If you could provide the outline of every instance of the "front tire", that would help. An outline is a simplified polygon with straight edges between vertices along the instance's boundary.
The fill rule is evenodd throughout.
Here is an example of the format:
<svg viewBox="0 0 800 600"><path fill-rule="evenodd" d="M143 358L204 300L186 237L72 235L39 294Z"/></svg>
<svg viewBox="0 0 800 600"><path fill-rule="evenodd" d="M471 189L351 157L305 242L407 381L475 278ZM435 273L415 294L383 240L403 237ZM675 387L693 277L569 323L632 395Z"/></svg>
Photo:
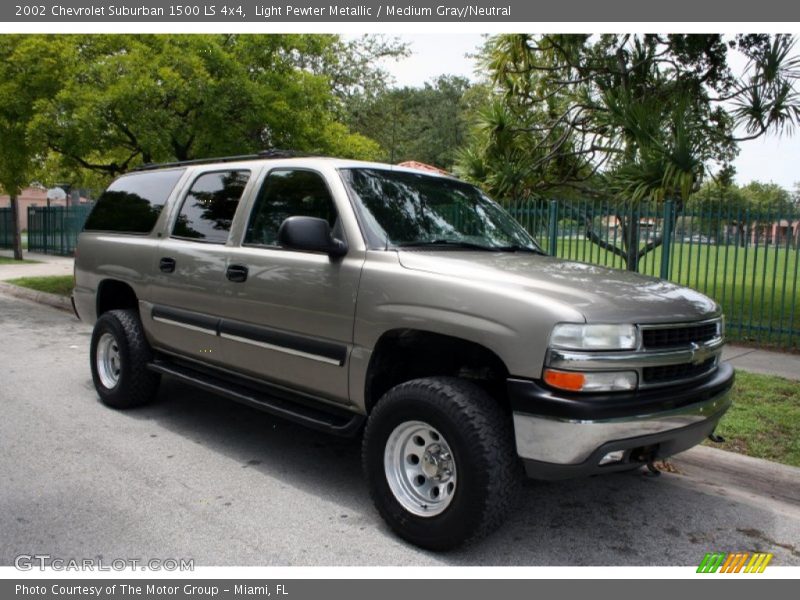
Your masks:
<svg viewBox="0 0 800 600"><path fill-rule="evenodd" d="M498 527L511 507L519 480L519 473L510 418L493 399L476 384L456 378L439 377L414 380L397 386L385 394L370 415L363 440L362 461L374 504L388 525L403 539L426 549L447 550L477 539Z"/></svg>
<svg viewBox="0 0 800 600"><path fill-rule="evenodd" d="M95 323L90 346L90 360L93 382L101 401L112 408L123 409L141 405L151 401L155 396L161 377L147 368L148 363L152 360L152 352L146 338L137 312L133 310L113 310L105 313Z"/></svg>

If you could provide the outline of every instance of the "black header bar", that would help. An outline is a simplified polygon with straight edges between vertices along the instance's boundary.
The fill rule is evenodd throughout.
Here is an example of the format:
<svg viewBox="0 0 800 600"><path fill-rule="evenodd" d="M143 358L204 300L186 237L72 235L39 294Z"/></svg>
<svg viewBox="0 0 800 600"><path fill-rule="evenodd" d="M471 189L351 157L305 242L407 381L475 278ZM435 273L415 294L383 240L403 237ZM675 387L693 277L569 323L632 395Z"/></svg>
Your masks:
<svg viewBox="0 0 800 600"><path fill-rule="evenodd" d="M670 0L571 0L556 2L549 0L401 0L394 2L379 0L293 0L280 1L255 0L13 0L0 4L0 22L24 23L103 22L198 22L221 23L285 22L296 23L329 22L364 22L368 23L411 22L739 22L746 26L741 29L755 30L754 23L789 23L800 21L800 3L783 0L761 0L756 3L739 0Z"/></svg>

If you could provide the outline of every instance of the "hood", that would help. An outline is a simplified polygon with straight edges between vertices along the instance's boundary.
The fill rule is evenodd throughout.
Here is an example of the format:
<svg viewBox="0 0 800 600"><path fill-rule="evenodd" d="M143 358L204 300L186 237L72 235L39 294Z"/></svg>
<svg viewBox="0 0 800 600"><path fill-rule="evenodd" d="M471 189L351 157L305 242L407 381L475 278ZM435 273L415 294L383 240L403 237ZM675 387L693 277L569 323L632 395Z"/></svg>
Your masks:
<svg viewBox="0 0 800 600"><path fill-rule="evenodd" d="M502 288L511 288L535 294L580 311L588 322L621 322L644 323L691 321L719 315L720 309L714 301L700 293L664 280L626 271L527 253L456 250L403 250L398 252L400 264L408 269L485 282L487 286L496 286L499 292Z"/></svg>

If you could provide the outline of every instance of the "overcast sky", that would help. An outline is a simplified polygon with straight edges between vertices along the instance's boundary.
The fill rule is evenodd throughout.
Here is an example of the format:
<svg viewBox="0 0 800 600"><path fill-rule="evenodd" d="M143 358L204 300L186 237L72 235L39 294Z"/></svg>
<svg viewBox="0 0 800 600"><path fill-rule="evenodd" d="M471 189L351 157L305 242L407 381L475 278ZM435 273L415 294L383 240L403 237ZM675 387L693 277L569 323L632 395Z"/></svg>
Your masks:
<svg viewBox="0 0 800 600"><path fill-rule="evenodd" d="M466 55L474 53L482 43L483 37L479 34L408 34L398 36L410 45L412 56L397 62L388 62L384 65L392 73L398 86L418 86L442 74L462 75L475 81L475 63ZM792 136L777 137L772 136L740 144L741 152L735 163L737 170L737 183L744 184L753 180L772 181L790 190L800 180L800 130Z"/></svg>

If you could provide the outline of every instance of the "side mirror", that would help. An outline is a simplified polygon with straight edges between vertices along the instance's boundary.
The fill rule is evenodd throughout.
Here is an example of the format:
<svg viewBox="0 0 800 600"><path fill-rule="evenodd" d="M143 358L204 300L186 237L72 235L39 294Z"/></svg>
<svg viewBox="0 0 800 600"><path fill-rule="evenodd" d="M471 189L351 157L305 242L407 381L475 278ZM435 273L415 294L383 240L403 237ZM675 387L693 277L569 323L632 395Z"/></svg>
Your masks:
<svg viewBox="0 0 800 600"><path fill-rule="evenodd" d="M322 252L334 257L339 257L345 255L348 249L344 242L332 236L331 229L327 221L320 218L305 216L293 216L284 220L278 231L278 242L281 246L302 251Z"/></svg>

